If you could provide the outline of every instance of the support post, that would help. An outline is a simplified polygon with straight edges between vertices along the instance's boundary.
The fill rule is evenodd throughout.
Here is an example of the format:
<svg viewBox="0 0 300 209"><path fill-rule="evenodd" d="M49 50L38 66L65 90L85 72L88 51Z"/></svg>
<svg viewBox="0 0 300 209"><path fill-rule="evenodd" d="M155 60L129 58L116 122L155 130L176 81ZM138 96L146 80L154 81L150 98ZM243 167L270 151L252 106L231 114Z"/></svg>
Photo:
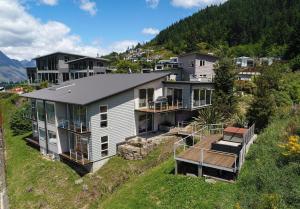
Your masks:
<svg viewBox="0 0 300 209"><path fill-rule="evenodd" d="M198 165L198 177L202 177L202 165Z"/></svg>
<svg viewBox="0 0 300 209"><path fill-rule="evenodd" d="M179 174L178 173L178 162L179 161L175 160L175 175Z"/></svg>

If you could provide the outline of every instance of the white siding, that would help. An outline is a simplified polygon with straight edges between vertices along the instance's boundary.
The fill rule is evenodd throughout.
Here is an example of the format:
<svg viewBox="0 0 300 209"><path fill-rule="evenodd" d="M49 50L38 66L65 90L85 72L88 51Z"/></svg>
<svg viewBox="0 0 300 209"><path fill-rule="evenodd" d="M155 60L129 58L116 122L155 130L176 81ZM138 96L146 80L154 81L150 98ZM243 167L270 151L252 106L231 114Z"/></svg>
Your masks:
<svg viewBox="0 0 300 209"><path fill-rule="evenodd" d="M116 145L121 142L122 142L128 137L136 135L135 117L134 104L134 91L133 89L108 98L92 104L88 106L88 117L91 121L91 138L89 146L90 152L90 161L97 161L103 159L101 156L101 137L107 135L109 142L109 151L108 156L112 156L116 154ZM99 109L100 105L108 105L108 128L100 128L100 111Z"/></svg>

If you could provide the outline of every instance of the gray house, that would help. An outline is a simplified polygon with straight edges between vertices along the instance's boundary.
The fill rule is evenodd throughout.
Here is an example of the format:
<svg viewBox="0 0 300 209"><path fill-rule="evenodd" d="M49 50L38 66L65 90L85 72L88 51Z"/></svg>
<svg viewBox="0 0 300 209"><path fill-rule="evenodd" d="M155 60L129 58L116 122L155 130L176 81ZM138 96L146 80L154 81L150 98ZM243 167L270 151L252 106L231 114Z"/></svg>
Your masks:
<svg viewBox="0 0 300 209"><path fill-rule="evenodd" d="M108 62L110 61L99 57L89 57L81 55L67 53L61 52L56 52L47 55L41 56L35 58L37 66L34 72L36 76L28 76L29 82L33 83L43 81L47 81L50 83L61 83L68 80L72 79L76 79L104 73L108 70ZM31 71L34 69L28 69L27 72Z"/></svg>
<svg viewBox="0 0 300 209"><path fill-rule="evenodd" d="M195 110L211 105L214 86L212 82L202 81L178 81L170 80L170 73L160 73L134 74L105 74L68 81L56 86L22 95L31 100L31 111L27 117L32 120L33 134L27 141L38 146L42 154L48 154L54 158L73 163L80 166L88 171L94 171L101 167L110 157L116 154L118 144L124 142L127 138L152 132L158 131L161 124L175 124L192 116Z"/></svg>

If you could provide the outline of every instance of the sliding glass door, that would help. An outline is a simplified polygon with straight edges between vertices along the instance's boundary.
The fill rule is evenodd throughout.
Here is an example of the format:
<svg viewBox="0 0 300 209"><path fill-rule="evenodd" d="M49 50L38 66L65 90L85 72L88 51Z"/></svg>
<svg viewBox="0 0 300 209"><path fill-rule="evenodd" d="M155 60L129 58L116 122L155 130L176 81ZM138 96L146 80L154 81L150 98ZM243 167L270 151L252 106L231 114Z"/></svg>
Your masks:
<svg viewBox="0 0 300 209"><path fill-rule="evenodd" d="M153 114L151 113L140 113L139 116L138 126L139 128L139 134L150 132L154 131L153 130Z"/></svg>

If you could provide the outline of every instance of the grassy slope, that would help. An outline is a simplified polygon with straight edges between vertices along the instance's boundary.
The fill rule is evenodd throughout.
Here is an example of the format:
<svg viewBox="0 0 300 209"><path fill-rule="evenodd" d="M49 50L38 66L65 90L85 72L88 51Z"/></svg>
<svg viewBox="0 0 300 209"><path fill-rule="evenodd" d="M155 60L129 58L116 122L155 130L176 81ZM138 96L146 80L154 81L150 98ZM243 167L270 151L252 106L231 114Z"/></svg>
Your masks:
<svg viewBox="0 0 300 209"><path fill-rule="evenodd" d="M283 162L280 148L276 146L286 138L286 129L291 121L295 121L297 117L275 120L259 137L251 149L239 178L236 184L217 183L213 185L206 183L201 179L191 177L175 176L170 173L174 167L172 159L163 164L158 167L153 169L137 179L128 183L115 193L102 204L101 208L204 208L296 208L300 208L300 164L296 162ZM297 120L300 121L299 116Z"/></svg>
<svg viewBox="0 0 300 209"><path fill-rule="evenodd" d="M10 208L23 208L21 209L30 208L34 209L39 208L59 208L63 209L74 208L96 208L103 200L127 181L139 175L149 169L156 166L170 157L172 150L172 142L171 140L161 145L146 158L139 161L127 161L119 157L114 157L100 170L96 173L87 175L83 178L83 184L75 185L75 180L80 178L73 170L66 165L60 162L47 160L40 155L39 151L27 146L23 138L27 135L19 136L13 136L10 130L8 122L11 114L15 111L15 106L7 99L0 99L1 108L5 114L5 137L7 152L7 175L8 189L10 204ZM89 191L83 191L83 185L87 185Z"/></svg>

